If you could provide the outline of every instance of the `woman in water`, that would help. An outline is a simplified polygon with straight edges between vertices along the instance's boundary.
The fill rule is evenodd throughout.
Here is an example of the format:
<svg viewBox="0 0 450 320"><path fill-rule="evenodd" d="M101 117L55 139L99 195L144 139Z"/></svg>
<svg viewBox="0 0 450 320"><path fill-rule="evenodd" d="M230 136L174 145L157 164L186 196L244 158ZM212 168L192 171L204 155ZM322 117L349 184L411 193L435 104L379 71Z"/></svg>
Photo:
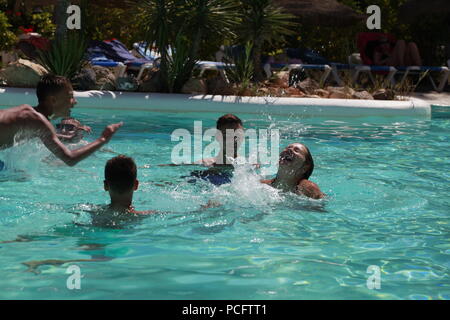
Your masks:
<svg viewBox="0 0 450 320"><path fill-rule="evenodd" d="M261 182L283 191L297 193L313 199L322 199L325 195L321 191L317 184L309 180L308 180L314 169L314 161L308 148L302 144L298 143L293 143L288 146L280 153L279 164L279 168L275 179L263 180Z"/></svg>

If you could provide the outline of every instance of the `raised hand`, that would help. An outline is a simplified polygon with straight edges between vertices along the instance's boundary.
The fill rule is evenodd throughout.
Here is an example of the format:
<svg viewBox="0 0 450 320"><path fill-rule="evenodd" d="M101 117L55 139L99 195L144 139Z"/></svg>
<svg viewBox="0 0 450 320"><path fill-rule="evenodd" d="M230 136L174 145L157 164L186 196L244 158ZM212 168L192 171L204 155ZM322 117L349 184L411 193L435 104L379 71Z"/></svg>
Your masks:
<svg viewBox="0 0 450 320"><path fill-rule="evenodd" d="M101 137L105 139L105 142L109 142L109 141L116 132L123 124L123 122L119 122L121 123L112 124L107 126L104 130Z"/></svg>

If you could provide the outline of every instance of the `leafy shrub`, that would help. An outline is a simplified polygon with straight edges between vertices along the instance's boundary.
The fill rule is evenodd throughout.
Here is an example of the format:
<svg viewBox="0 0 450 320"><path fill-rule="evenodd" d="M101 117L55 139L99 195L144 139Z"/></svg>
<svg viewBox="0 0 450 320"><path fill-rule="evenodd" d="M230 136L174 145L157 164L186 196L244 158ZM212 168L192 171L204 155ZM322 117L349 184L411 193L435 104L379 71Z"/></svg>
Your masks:
<svg viewBox="0 0 450 320"><path fill-rule="evenodd" d="M86 38L81 34L77 32L68 32L64 38L53 41L49 50L45 51L39 51L39 55L38 62L42 65L49 71L54 74L64 76L70 79L80 70L81 66L87 46Z"/></svg>
<svg viewBox="0 0 450 320"><path fill-rule="evenodd" d="M8 19L4 12L0 12L0 51L6 51L12 48L16 42L17 38L15 34L11 31L11 25L8 21Z"/></svg>

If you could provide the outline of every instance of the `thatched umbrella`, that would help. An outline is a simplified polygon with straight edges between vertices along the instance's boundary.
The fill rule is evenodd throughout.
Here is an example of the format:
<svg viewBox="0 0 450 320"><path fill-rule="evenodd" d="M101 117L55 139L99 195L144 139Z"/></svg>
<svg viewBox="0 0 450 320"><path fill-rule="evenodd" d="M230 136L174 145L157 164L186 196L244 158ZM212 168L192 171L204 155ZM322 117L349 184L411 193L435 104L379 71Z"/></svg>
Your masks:
<svg viewBox="0 0 450 320"><path fill-rule="evenodd" d="M410 0L400 7L399 15L401 19L406 22L414 22L418 18L425 15L437 15L441 16L446 15L450 15L450 5L448 0L429 0L425 1L421 0Z"/></svg>
<svg viewBox="0 0 450 320"><path fill-rule="evenodd" d="M274 0L275 3L286 9L286 11L300 17L302 22L318 24L328 26L346 26L357 23L363 20L365 16L356 12L351 8L334 0Z"/></svg>

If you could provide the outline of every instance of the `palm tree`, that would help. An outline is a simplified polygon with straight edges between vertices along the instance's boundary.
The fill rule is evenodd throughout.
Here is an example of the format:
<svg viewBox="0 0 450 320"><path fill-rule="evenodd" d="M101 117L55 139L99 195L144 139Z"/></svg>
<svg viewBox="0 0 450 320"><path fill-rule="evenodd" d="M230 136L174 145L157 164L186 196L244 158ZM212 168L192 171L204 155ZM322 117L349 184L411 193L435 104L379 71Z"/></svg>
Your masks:
<svg viewBox="0 0 450 320"><path fill-rule="evenodd" d="M142 16L142 25L144 33L144 37L149 47L156 46L161 55L160 72L161 77L160 90L165 91L169 91L168 82L168 65L167 67L170 45L174 40L174 30L175 20L179 14L179 10L176 5L176 1L172 0L146 0L141 2Z"/></svg>
<svg viewBox="0 0 450 320"><path fill-rule="evenodd" d="M193 35L192 46L192 55L197 58L198 57L201 41L209 35L213 35L215 37L223 37L232 38L236 37L235 29L241 20L238 1L234 0L185 0L184 2L187 10L185 14L188 34Z"/></svg>
<svg viewBox="0 0 450 320"><path fill-rule="evenodd" d="M145 32L144 38L148 44L156 45L161 55L160 71L162 91L170 92L180 90L183 82L188 80L194 66L192 62L199 59L199 53L202 42L208 35L223 36L234 36L233 30L239 22L238 0L144 0L141 4L142 14L141 18ZM170 46L174 54L173 58L168 55ZM179 78L175 71L175 70L179 70ZM176 83L176 88L172 87Z"/></svg>
<svg viewBox="0 0 450 320"><path fill-rule="evenodd" d="M293 21L295 16L283 12L282 8L274 4L272 0L241 0L242 6L244 10L243 21L239 31L240 38L244 41L250 41L253 46L253 58L255 77L255 81L260 81L264 78L261 63L261 56L263 45L267 44L272 45L283 42L285 36L291 35L296 32L292 29L297 25Z"/></svg>

